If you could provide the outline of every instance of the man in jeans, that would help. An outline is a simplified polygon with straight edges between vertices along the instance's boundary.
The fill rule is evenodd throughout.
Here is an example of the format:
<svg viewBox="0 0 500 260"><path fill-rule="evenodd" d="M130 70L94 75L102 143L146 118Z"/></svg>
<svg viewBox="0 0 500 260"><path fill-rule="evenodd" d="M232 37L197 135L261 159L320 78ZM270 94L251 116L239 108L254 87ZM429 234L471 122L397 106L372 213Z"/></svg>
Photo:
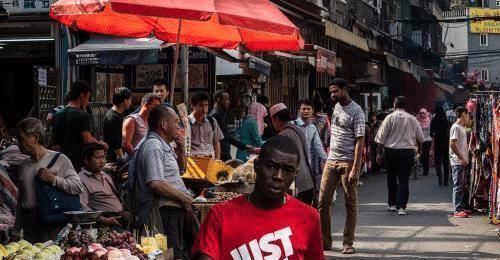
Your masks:
<svg viewBox="0 0 500 260"><path fill-rule="evenodd" d="M330 95L335 104L331 124L331 131L330 152L324 170L321 182L318 207L320 214L324 250L331 250L332 239L331 228L331 208L334 191L341 182L345 192L345 206L347 211L343 239L343 254L351 254L356 253L353 246L357 215L357 184L361 165L362 147L363 149L365 130L365 116L361 107L353 101L348 93L346 80L338 78L333 80L329 87Z"/></svg>
<svg viewBox="0 0 500 260"><path fill-rule="evenodd" d="M395 111L389 115L384 119L375 139L378 144L377 153L377 163L381 164L382 160L382 152L385 147L385 156L387 172L388 194L388 205L387 209L390 211L397 211L400 216L406 215L406 210L409 194L409 178L414 164L415 154L415 147L418 150L424 140L424 136L420 125L415 117L405 111L406 102L406 98L402 96L397 96L394 101L394 107Z"/></svg>
<svg viewBox="0 0 500 260"><path fill-rule="evenodd" d="M465 127L469 124L469 116L465 107L458 107L455 111L457 120L450 129L450 164L452 169L453 187L453 201L455 213L454 212L454 217L465 218L469 216L470 212L465 210L465 203L464 199L465 191L465 180L466 168L468 164L468 157L467 136Z"/></svg>

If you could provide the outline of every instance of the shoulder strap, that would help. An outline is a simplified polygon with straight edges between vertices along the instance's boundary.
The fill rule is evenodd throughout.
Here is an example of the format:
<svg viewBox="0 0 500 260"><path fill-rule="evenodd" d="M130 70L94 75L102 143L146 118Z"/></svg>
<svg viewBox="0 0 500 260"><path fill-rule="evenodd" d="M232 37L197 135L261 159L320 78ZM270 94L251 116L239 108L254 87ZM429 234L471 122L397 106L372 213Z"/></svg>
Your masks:
<svg viewBox="0 0 500 260"><path fill-rule="evenodd" d="M212 128L212 130L215 134L215 125L214 118L211 116L207 114L206 116L210 123Z"/></svg>
<svg viewBox="0 0 500 260"><path fill-rule="evenodd" d="M306 157L306 161L307 165L310 170L312 169L309 162L310 156L309 151L310 150L306 149L307 142L305 138L303 133L294 125L289 125L285 126L285 129L290 129L294 131L299 137L301 141L303 151Z"/></svg>
<svg viewBox="0 0 500 260"><path fill-rule="evenodd" d="M49 169L56 163L61 153L56 153L52 159L49 163L47 167L45 168Z"/></svg>

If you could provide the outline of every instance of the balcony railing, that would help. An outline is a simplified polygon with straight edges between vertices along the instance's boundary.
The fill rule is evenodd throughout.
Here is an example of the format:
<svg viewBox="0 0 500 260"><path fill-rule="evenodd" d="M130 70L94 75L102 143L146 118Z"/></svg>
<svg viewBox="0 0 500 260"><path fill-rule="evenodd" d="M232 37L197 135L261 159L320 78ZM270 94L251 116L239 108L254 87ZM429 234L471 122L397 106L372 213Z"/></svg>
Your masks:
<svg viewBox="0 0 500 260"><path fill-rule="evenodd" d="M465 9L457 9L443 12L443 16L445 19L448 18L452 19L453 18L467 18L468 14L468 9L464 8Z"/></svg>

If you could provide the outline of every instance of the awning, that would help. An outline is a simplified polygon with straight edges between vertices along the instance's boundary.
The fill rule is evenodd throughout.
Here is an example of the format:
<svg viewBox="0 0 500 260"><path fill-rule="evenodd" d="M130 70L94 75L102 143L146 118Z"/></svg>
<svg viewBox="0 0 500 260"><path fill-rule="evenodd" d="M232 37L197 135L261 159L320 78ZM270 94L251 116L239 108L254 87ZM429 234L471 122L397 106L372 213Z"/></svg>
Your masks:
<svg viewBox="0 0 500 260"><path fill-rule="evenodd" d="M352 46L353 46L366 52L369 52L369 48L366 39L354 34L353 32L349 31L334 23L327 21L325 21L325 30L326 30L325 34L328 36L341 41Z"/></svg>
<svg viewBox="0 0 500 260"><path fill-rule="evenodd" d="M68 50L69 58L71 66L90 65L114 65L127 64L131 65L140 64L159 64L159 53L161 49L173 45L171 44L166 44L162 41L154 38L126 38L99 36L95 36L87 41L73 48Z"/></svg>
<svg viewBox="0 0 500 260"><path fill-rule="evenodd" d="M248 68L264 74L269 76L271 69L271 64L268 62L254 56L248 53L242 54L237 50L227 50L215 49L211 48L199 47L199 48L208 52L216 56L216 76L240 75L244 73L242 68Z"/></svg>
<svg viewBox="0 0 500 260"><path fill-rule="evenodd" d="M397 57L389 53L386 52L384 53L387 57L387 62L389 66L397 69L405 73L410 73L410 63Z"/></svg>
<svg viewBox="0 0 500 260"><path fill-rule="evenodd" d="M456 90L453 86L443 83L435 81L434 80L434 84L437 85L435 86L451 94L453 94Z"/></svg>
<svg viewBox="0 0 500 260"><path fill-rule="evenodd" d="M299 51L290 53L277 51L271 52L269 54L303 62L308 64L316 68L317 72L322 73L326 73L332 76L335 76L337 64L337 60L336 53L317 45L309 44L305 44L304 50Z"/></svg>

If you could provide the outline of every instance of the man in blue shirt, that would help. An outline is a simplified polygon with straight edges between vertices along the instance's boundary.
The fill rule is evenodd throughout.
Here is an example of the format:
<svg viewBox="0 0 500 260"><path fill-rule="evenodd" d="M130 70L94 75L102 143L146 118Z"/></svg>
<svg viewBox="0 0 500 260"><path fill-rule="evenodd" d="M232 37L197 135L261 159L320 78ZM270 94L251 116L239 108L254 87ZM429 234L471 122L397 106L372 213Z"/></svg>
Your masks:
<svg viewBox="0 0 500 260"><path fill-rule="evenodd" d="M318 195L322 172L324 163L327 161L328 157L323 147L317 126L310 122L314 112L313 105L311 101L307 99L299 101L299 117L293 121L295 125L299 127L302 131L306 139L307 144L310 149L310 157L311 173L314 179L315 187L315 202Z"/></svg>
<svg viewBox="0 0 500 260"><path fill-rule="evenodd" d="M185 152L184 137L179 134L179 119L174 110L163 106L156 106L150 114L148 119L149 131L147 136L138 145L129 165L129 188L132 192L130 198L135 198L133 207L135 228L143 229L144 224L153 222L152 216L158 213L161 217L163 229L168 238L168 248L174 248L174 259L184 258L187 248L186 249L183 233L183 224L187 211L191 210L192 197L184 184L180 175L179 165L185 165ZM170 145L172 141L176 143L177 150L173 149Z"/></svg>

